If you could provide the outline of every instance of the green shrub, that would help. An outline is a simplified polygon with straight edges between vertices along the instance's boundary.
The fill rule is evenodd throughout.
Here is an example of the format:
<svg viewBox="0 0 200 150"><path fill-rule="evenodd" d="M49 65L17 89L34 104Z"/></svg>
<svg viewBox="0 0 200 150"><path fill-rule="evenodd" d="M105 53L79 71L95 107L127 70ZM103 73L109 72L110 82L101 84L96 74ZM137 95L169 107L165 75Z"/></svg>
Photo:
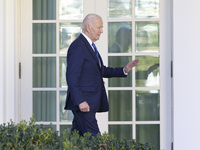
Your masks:
<svg viewBox="0 0 200 150"><path fill-rule="evenodd" d="M85 133L84 136L79 136L78 132L76 131L68 138L67 132L64 132L59 136L57 131L53 131L52 126L50 125L36 125L33 116L30 120L30 122L22 121L18 124L16 124L12 121L6 125L6 124L0 125L0 149L7 150L7 149L26 150L39 150L43 149L47 150L51 149L70 150L106 150L104 149L111 150L152 150L154 149L152 145L147 143L145 144L139 143L132 139L131 140L123 139L118 139L106 133L97 135L97 137L92 137L90 133Z"/></svg>

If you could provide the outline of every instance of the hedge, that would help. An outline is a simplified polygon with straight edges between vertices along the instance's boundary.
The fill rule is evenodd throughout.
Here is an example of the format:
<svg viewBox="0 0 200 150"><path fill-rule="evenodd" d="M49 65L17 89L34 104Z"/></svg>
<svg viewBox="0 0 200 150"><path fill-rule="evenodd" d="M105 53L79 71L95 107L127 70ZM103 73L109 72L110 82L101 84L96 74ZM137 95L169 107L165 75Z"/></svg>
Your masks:
<svg viewBox="0 0 200 150"><path fill-rule="evenodd" d="M8 149L17 150L73 150L154 150L154 146L148 143L142 144L133 139L118 139L106 133L101 134L103 135L98 134L97 137L92 137L90 133L86 133L82 136L80 136L76 130L69 138L65 130L60 136L57 131L53 131L52 125L37 125L35 119L32 117L28 123L24 120L17 124L15 124L12 120L6 124L5 123L0 125L0 149L5 150L10 150Z"/></svg>

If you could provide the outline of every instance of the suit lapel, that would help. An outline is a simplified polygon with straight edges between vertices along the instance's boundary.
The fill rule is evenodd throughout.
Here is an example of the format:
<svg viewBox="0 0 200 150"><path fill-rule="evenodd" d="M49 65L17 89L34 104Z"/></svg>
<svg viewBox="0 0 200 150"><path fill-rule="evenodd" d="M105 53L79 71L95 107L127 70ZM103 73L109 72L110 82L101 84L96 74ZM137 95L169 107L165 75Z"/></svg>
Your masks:
<svg viewBox="0 0 200 150"><path fill-rule="evenodd" d="M87 40L86 39L81 33L80 35L81 39L82 39L85 44L85 45L87 48L87 49L92 56L95 60L98 65L98 66L100 70L99 62L98 58L96 56L94 51ZM102 60L100 55L99 53L100 58L100 62L102 66Z"/></svg>

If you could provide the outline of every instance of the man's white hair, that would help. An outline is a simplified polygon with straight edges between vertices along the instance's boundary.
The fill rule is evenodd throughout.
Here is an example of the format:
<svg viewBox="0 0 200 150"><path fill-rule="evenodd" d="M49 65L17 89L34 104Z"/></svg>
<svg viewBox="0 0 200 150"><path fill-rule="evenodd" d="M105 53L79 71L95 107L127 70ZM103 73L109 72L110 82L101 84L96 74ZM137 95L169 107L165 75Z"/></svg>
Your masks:
<svg viewBox="0 0 200 150"><path fill-rule="evenodd" d="M92 27L94 20L94 19L98 18L102 19L101 16L100 16L96 14L90 13L92 14L88 14L84 19L82 23L82 30L85 31L86 31L87 26L89 23Z"/></svg>

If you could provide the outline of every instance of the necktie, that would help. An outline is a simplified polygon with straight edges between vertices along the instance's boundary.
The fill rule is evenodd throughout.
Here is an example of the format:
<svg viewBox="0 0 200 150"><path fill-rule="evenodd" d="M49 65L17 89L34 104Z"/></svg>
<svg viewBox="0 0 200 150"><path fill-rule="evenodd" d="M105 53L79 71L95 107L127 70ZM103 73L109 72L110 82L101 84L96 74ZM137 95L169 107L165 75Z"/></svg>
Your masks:
<svg viewBox="0 0 200 150"><path fill-rule="evenodd" d="M100 61L99 54L97 49L94 43L92 43L93 49L94 47L94 51L96 55L96 57L97 57L99 61L99 65L101 66Z"/></svg>

